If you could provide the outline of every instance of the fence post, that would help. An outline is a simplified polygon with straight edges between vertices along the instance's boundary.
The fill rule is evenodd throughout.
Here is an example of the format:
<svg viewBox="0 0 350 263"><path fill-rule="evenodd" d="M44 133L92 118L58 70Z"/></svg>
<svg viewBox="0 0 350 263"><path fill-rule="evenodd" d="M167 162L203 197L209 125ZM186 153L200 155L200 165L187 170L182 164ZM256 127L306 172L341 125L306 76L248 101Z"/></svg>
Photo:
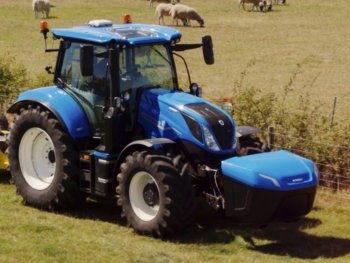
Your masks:
<svg viewBox="0 0 350 263"><path fill-rule="evenodd" d="M340 190L340 175L338 174L336 174L336 180L337 188L337 192L341 191Z"/></svg>
<svg viewBox="0 0 350 263"><path fill-rule="evenodd" d="M333 108L331 118L331 128L333 126L334 118L336 107L337 97L334 97Z"/></svg>
<svg viewBox="0 0 350 263"><path fill-rule="evenodd" d="M268 148L272 150L274 146L275 142L275 132L274 127L270 126L268 128Z"/></svg>

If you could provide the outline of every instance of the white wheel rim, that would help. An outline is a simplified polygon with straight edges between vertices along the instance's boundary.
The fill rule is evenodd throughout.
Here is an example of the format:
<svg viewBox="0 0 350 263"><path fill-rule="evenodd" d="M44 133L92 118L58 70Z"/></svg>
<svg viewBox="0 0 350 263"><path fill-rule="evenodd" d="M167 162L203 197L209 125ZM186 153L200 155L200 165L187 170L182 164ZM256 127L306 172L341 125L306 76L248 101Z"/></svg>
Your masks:
<svg viewBox="0 0 350 263"><path fill-rule="evenodd" d="M159 198L160 193L159 192L159 188L156 182L150 174L144 171L140 171L134 175L130 183L129 190L129 197L132 209L139 218L144 221L149 221L155 218L159 210L159 200L155 205L150 205L146 203L144 196L145 187L148 185L154 185L156 190Z"/></svg>
<svg viewBox="0 0 350 263"><path fill-rule="evenodd" d="M39 128L29 128L24 134L21 140L19 147L19 159L21 171L24 178L29 185L33 188L37 190L43 190L49 187L52 182L54 178L56 167L55 158L55 151L53 143L49 135L43 130Z"/></svg>

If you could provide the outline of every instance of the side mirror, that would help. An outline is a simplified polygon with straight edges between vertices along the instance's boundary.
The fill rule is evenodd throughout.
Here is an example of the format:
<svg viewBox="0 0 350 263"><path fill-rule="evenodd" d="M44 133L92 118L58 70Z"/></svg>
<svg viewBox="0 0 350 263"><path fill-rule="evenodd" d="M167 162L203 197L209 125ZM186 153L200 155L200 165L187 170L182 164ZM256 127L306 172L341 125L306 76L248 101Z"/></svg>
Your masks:
<svg viewBox="0 0 350 263"><path fill-rule="evenodd" d="M203 56L206 64L210 65L214 64L214 59L213 46L212 39L210 35L207 35L202 37L202 42Z"/></svg>
<svg viewBox="0 0 350 263"><path fill-rule="evenodd" d="M89 76L93 75L93 46L91 45L82 45L80 48L80 67L82 76L86 77Z"/></svg>

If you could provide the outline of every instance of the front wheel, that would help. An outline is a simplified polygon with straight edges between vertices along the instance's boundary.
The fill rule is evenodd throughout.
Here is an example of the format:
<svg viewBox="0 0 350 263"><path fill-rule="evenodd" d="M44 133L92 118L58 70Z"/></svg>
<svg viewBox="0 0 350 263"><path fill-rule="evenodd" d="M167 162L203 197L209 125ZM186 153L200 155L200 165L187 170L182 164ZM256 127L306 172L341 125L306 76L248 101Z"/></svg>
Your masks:
<svg viewBox="0 0 350 263"><path fill-rule="evenodd" d="M10 134L9 149L10 171L17 189L17 193L23 197L24 203L44 209L53 209L59 207L69 207L77 205L82 200L79 193L78 182L78 162L77 153L73 146L70 137L65 133L56 119L49 117L49 113L36 108L37 109L23 109L15 122Z"/></svg>
<svg viewBox="0 0 350 263"><path fill-rule="evenodd" d="M155 155L145 152L136 152L128 156L125 161L121 166L121 173L116 176L119 184L116 190L118 197L118 204L122 206L123 213L129 223L133 228L138 233L160 237L172 236L182 230L192 222L194 207L194 193L191 182L191 177L185 174L181 175L170 158L159 155Z"/></svg>

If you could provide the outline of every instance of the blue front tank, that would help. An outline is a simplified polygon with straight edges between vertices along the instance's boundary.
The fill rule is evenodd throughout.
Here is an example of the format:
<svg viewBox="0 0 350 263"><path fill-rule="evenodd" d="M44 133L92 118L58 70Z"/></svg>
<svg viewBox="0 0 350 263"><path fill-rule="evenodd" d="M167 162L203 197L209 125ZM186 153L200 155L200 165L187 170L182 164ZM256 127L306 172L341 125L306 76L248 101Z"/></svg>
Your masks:
<svg viewBox="0 0 350 263"><path fill-rule="evenodd" d="M234 180L251 187L255 188L282 191L287 191L316 186L318 182L318 174L316 166L312 161L284 150L256 154L240 157L233 157L221 162L221 170L224 175Z"/></svg>

